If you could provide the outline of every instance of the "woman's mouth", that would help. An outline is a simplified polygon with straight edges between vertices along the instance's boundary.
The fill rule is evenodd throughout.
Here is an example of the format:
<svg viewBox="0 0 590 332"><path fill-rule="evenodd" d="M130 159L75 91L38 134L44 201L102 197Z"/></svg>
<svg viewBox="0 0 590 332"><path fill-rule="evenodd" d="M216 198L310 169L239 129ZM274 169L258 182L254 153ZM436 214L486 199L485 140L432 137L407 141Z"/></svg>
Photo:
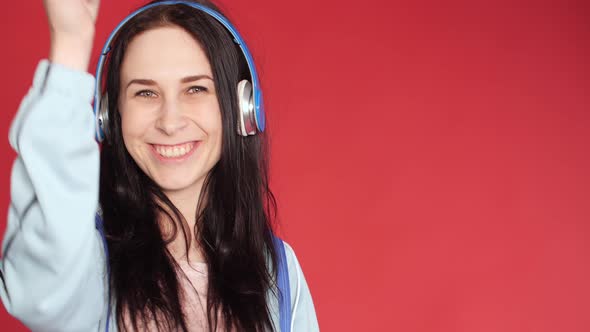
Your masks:
<svg viewBox="0 0 590 332"><path fill-rule="evenodd" d="M167 145L151 144L152 150L158 159L165 161L181 161L189 157L196 149L199 144L199 141L194 141L175 145Z"/></svg>

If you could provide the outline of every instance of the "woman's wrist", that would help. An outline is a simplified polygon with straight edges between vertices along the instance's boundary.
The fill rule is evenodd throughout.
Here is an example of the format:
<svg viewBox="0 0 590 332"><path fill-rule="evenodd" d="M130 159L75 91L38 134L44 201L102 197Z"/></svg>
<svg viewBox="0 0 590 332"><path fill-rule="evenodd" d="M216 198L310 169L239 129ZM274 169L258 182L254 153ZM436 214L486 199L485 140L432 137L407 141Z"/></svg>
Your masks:
<svg viewBox="0 0 590 332"><path fill-rule="evenodd" d="M57 37L52 37L49 58L50 62L59 64L74 70L87 71L89 64L92 48L93 40L93 36L83 38L64 36L55 36Z"/></svg>

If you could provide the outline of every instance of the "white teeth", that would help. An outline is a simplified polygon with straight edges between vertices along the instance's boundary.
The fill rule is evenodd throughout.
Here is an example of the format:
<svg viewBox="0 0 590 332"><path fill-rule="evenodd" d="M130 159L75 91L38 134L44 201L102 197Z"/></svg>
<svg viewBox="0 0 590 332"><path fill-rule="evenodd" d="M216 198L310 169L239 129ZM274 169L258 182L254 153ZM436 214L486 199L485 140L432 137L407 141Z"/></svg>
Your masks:
<svg viewBox="0 0 590 332"><path fill-rule="evenodd" d="M192 143L187 143L182 145L171 147L168 146L154 145L156 151L162 156L168 158L173 158L180 157L186 154L191 151L194 145L194 143L190 142Z"/></svg>

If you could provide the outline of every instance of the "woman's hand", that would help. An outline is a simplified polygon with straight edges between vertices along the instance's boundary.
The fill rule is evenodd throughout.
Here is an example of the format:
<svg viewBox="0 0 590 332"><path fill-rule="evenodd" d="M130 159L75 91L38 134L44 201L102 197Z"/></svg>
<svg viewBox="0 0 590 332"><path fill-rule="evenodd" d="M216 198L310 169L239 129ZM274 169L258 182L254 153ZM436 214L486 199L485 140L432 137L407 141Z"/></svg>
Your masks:
<svg viewBox="0 0 590 332"><path fill-rule="evenodd" d="M100 0L43 0L50 28L51 42L49 61L56 63L75 69L85 71L87 70L93 43L95 28L95 24L98 13Z"/></svg>

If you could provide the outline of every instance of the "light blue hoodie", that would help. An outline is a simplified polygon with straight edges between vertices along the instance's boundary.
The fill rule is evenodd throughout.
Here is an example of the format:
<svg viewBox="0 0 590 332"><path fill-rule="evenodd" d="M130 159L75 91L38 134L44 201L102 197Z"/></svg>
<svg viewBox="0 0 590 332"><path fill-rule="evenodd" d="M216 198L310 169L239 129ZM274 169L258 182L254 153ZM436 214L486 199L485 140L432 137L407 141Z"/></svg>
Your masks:
<svg viewBox="0 0 590 332"><path fill-rule="evenodd" d="M43 60L37 66L32 87L22 102L9 131L10 144L17 154L11 174L11 192L7 228L3 238L0 271L3 284L0 288L0 297L7 311L34 331L104 331L106 326L108 291L105 254L100 235L96 230L94 220L98 205L99 179L99 148L94 139L94 118L91 105L95 79L92 75ZM319 331L314 305L299 263L291 247L285 243L291 291L292 331ZM276 331L278 331L278 302L274 296L268 295ZM110 331L116 331L116 322L111 314Z"/></svg>

